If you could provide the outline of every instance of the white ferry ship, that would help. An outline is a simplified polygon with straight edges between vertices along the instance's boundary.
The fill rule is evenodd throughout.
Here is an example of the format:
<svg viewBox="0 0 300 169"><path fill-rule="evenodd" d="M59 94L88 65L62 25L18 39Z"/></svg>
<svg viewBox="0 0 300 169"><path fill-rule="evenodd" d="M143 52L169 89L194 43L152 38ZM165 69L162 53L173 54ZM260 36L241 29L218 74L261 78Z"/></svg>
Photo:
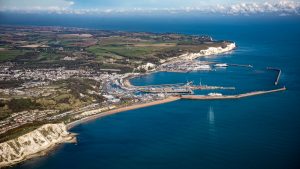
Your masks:
<svg viewBox="0 0 300 169"><path fill-rule="evenodd" d="M220 93L209 93L208 96L222 96L222 94Z"/></svg>
<svg viewBox="0 0 300 169"><path fill-rule="evenodd" d="M224 63L218 63L220 64L216 64L213 66L218 67L228 67L228 64Z"/></svg>
<svg viewBox="0 0 300 169"><path fill-rule="evenodd" d="M211 70L211 67L208 65L200 65L194 68L197 70Z"/></svg>

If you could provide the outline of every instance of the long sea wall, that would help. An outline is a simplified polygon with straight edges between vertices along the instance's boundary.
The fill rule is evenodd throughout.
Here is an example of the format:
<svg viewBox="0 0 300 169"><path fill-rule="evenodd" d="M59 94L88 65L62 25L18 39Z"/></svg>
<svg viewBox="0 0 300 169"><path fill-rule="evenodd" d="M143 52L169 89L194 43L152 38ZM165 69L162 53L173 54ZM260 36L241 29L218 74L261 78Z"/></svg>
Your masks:
<svg viewBox="0 0 300 169"><path fill-rule="evenodd" d="M1 143L0 144L0 168L16 164L25 160L39 155L44 154L55 146L61 143L69 142L73 142L76 140L75 135L68 132L65 124L60 123L58 124L46 124L26 134L14 139Z"/></svg>

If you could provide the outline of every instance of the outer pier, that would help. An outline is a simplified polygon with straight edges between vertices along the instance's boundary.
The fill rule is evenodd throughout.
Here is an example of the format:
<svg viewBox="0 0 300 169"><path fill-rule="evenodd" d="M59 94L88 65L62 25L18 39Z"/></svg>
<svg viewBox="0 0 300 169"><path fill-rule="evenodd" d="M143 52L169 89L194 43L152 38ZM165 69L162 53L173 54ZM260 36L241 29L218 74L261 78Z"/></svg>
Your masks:
<svg viewBox="0 0 300 169"><path fill-rule="evenodd" d="M227 95L217 96L199 95L181 95L180 98L182 99L186 99L203 100L212 100L229 99L238 99L246 97L248 97L252 96L265 94L270 93L278 92L286 90L286 88L284 87L282 88L272 90L260 91L256 91L242 94L234 95Z"/></svg>

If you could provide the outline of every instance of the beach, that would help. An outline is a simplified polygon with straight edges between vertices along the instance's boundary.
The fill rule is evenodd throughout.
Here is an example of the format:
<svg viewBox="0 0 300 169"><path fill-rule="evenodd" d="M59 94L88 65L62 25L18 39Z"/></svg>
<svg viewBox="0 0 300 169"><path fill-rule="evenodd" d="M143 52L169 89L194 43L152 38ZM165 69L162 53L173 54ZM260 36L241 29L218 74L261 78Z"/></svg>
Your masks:
<svg viewBox="0 0 300 169"><path fill-rule="evenodd" d="M84 118L67 124L67 128L70 129L82 123L84 123L92 120L110 115L111 115L127 111L142 108L152 106L160 104L162 104L175 101L180 99L180 97L172 96L166 98L165 99L159 100L158 100L146 103L135 104L128 106L118 108L101 113L87 117Z"/></svg>

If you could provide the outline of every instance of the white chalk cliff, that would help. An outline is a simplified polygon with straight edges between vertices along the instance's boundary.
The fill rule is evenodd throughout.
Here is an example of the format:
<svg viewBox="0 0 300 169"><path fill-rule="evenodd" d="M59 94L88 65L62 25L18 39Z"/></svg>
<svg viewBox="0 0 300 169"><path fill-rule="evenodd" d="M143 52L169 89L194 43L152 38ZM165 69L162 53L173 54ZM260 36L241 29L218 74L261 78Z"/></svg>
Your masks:
<svg viewBox="0 0 300 169"><path fill-rule="evenodd" d="M58 124L46 124L33 131L14 139L1 143L0 144L0 168L3 167L15 164L43 153L58 144L66 142L71 142L75 140L75 135L68 132L65 124L60 123Z"/></svg>
<svg viewBox="0 0 300 169"><path fill-rule="evenodd" d="M148 62L147 64L141 65L137 67L137 70L144 70L147 71L152 70L157 66L155 64L151 63Z"/></svg>
<svg viewBox="0 0 300 169"><path fill-rule="evenodd" d="M228 52L232 50L236 47L235 43L228 43L226 47L222 48L224 47L209 47L209 48L204 50L200 50L199 53L187 53L179 56L180 59L191 60L195 59L202 56L216 55L217 54Z"/></svg>

